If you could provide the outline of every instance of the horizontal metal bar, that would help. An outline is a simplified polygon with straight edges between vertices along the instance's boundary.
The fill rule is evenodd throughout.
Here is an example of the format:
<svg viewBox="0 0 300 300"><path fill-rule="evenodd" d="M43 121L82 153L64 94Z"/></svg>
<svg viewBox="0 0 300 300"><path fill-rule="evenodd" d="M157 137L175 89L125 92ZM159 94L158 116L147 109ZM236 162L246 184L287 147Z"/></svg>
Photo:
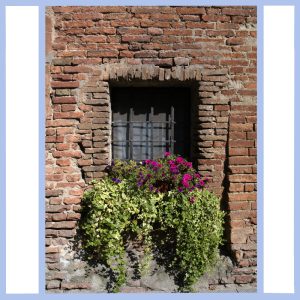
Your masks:
<svg viewBox="0 0 300 300"><path fill-rule="evenodd" d="M176 122L174 121L113 121L110 123L115 124L117 123L118 124L122 123L120 124L124 123L125 124L132 123L148 123L155 124L153 123L166 124L176 124Z"/></svg>
<svg viewBox="0 0 300 300"><path fill-rule="evenodd" d="M176 142L176 140L158 140L160 141L156 140L124 140L120 141L116 140L112 140L111 144L116 143L127 143L131 142L136 143L145 143L150 142L161 143L170 144L172 142Z"/></svg>

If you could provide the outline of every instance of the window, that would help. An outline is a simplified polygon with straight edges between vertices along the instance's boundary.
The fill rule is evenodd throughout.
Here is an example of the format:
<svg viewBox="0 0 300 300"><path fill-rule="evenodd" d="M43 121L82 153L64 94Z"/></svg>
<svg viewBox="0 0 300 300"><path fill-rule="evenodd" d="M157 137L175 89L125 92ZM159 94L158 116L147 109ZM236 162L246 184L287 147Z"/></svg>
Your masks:
<svg viewBox="0 0 300 300"><path fill-rule="evenodd" d="M136 87L113 88L111 92L112 106L112 155L113 159L131 159L136 160L155 159L163 156L166 151L178 154L188 158L190 155L190 91L188 88Z"/></svg>

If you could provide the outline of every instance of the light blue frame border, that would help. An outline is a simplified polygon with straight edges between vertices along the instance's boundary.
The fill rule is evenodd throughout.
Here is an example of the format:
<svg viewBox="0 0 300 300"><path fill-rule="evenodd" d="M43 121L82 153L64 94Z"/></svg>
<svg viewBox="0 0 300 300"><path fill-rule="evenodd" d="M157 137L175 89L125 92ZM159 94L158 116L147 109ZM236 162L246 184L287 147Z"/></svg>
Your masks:
<svg viewBox="0 0 300 300"><path fill-rule="evenodd" d="M55 0L51 1L43 0L3 0L0 6L0 34L3 47L0 48L0 64L1 68L0 79L0 191L1 208L0 213L0 299L15 299L19 298L26 299L58 299L68 297L79 299L97 299L101 297L115 299L122 297L129 299L140 298L141 294L46 294L44 290L45 275L44 268L44 204L44 144L45 140L44 127L44 60L44 18L45 6L66 5L77 5L81 6L98 5L126 5L130 6L141 5L175 5L206 6L255 5L258 9L258 126L258 225L258 288L257 293L244 294L228 293L174 294L158 294L164 299L177 297L190 298L206 298L217 299L221 297L231 299L237 297L246 299L277 298L298 298L300 287L300 261L299 257L300 249L299 237L300 229L300 202L295 200L295 294L263 294L263 287L263 179L262 175L263 165L263 5L295 5L295 10L295 184L294 199L300 199L300 185L296 186L300 180L300 144L299 140L300 134L300 104L297 100L300 95L300 85L296 83L299 78L299 58L296 53L300 51L299 43L300 25L300 5L297 0L265 0L261 1L255 0L215 0L211 1L179 0L168 1L160 0L104 0L100 1L94 0ZM39 22L40 32L39 53L40 57L39 76L39 124L40 128L39 135L40 140L39 151L39 176L40 184L39 195L40 199L39 204L39 235L40 243L39 247L40 277L39 284L41 293L33 295L5 295L5 212L5 176L6 172L5 155L5 95L5 6L39 6ZM159 295L154 293L152 294L143 294L142 297L153 298Z"/></svg>

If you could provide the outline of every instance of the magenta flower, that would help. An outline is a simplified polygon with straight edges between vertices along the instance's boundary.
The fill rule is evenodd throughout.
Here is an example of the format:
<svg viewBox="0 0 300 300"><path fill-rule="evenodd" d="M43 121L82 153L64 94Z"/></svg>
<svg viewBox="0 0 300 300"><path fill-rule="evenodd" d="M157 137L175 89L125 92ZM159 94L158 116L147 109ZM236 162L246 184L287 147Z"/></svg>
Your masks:
<svg viewBox="0 0 300 300"><path fill-rule="evenodd" d="M181 157L177 157L176 160L176 162L180 164L184 163L185 160Z"/></svg>
<svg viewBox="0 0 300 300"><path fill-rule="evenodd" d="M164 156L167 157L168 157L172 154L169 152L165 152Z"/></svg>
<svg viewBox="0 0 300 300"><path fill-rule="evenodd" d="M182 184L187 188L189 188L189 182L188 181L184 181L183 179Z"/></svg>
<svg viewBox="0 0 300 300"><path fill-rule="evenodd" d="M190 162L186 162L185 164L188 168L192 168L192 163Z"/></svg>
<svg viewBox="0 0 300 300"><path fill-rule="evenodd" d="M191 175L187 173L188 174L184 174L183 177L183 181L188 181L192 179L192 176Z"/></svg>

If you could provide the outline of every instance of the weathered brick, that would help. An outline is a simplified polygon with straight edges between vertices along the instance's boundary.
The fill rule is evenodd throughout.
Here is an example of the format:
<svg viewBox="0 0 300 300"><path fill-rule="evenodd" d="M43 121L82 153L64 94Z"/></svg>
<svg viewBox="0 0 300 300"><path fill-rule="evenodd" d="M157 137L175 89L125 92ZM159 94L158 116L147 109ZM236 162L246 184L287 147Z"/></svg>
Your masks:
<svg viewBox="0 0 300 300"><path fill-rule="evenodd" d="M230 182L256 182L257 178L258 177L254 174L245 174L241 175L229 175L229 178Z"/></svg>
<svg viewBox="0 0 300 300"><path fill-rule="evenodd" d="M230 193L228 197L229 199L229 201L252 201L256 200L256 193Z"/></svg>
<svg viewBox="0 0 300 300"><path fill-rule="evenodd" d="M257 158L253 157L237 156L235 157L229 157L229 164L236 165L252 165L256 163L256 159Z"/></svg>
<svg viewBox="0 0 300 300"><path fill-rule="evenodd" d="M75 88L79 87L79 82L77 81L52 81L51 83L51 87L54 88Z"/></svg>
<svg viewBox="0 0 300 300"><path fill-rule="evenodd" d="M244 190L244 184L242 183L230 183L229 187L229 191L232 192L243 192Z"/></svg>
<svg viewBox="0 0 300 300"><path fill-rule="evenodd" d="M58 222L46 222L46 228L61 229L71 229L75 228L76 224L76 221L62 221Z"/></svg>
<svg viewBox="0 0 300 300"><path fill-rule="evenodd" d="M63 200L64 204L68 205L69 204L79 204L81 201L81 199L76 197L67 197L69 198L64 198Z"/></svg>
<svg viewBox="0 0 300 300"><path fill-rule="evenodd" d="M117 57L119 52L118 50L98 50L96 51L88 51L87 56L90 57Z"/></svg>
<svg viewBox="0 0 300 300"><path fill-rule="evenodd" d="M160 6L83 6L47 8L47 36L46 91L46 223L47 267L46 288L56 292L60 290L68 292L91 288L90 284L79 276L74 280L69 276L62 275L65 267L59 261L78 263L73 258L74 253L56 252L61 248L71 246L81 215L81 201L84 191L92 179L104 176L104 168L109 163L111 130L110 120L111 88L113 81L136 83L145 80L158 81L162 84L179 85L192 84L192 108L191 120L193 152L192 157L198 164L198 171L210 177L209 189L225 199L228 218L225 229L229 247L237 264L224 282L242 284L251 282L255 275L256 255L256 180L256 138L256 77L257 73L256 20L256 8L251 6L226 7ZM135 291L135 286L127 291ZM247 251L254 252L247 255Z"/></svg>
<svg viewBox="0 0 300 300"><path fill-rule="evenodd" d="M230 148L229 151L229 155L232 156L248 156L248 148Z"/></svg>

